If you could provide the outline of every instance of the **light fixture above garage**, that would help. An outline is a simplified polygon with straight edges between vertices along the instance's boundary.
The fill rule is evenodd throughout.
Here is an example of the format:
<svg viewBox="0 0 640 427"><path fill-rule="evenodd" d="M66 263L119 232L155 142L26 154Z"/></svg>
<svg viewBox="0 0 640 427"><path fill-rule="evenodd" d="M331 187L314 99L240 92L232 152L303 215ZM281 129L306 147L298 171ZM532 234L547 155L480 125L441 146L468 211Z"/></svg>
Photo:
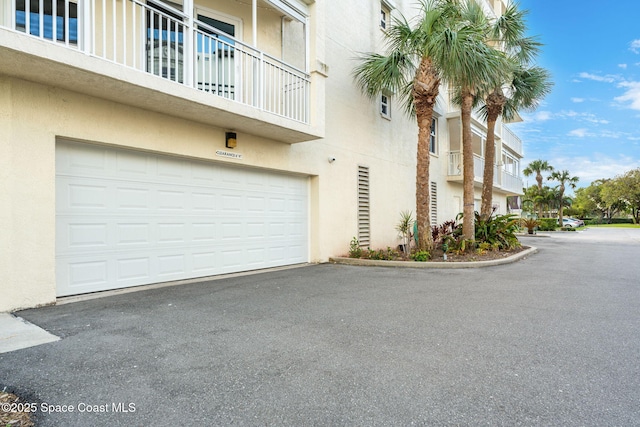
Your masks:
<svg viewBox="0 0 640 427"><path fill-rule="evenodd" d="M237 134L234 132L226 132L225 135L225 146L228 148L236 148L237 144Z"/></svg>

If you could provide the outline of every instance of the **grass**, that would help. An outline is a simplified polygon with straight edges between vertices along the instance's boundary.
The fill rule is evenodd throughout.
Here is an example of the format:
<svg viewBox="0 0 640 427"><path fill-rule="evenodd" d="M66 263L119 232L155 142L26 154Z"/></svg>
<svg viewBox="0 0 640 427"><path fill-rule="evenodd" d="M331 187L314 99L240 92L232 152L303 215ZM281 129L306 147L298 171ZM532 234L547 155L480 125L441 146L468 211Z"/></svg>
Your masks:
<svg viewBox="0 0 640 427"><path fill-rule="evenodd" d="M640 225L634 224L602 224L594 225L596 224L592 225L588 225L588 227L609 228L640 228Z"/></svg>

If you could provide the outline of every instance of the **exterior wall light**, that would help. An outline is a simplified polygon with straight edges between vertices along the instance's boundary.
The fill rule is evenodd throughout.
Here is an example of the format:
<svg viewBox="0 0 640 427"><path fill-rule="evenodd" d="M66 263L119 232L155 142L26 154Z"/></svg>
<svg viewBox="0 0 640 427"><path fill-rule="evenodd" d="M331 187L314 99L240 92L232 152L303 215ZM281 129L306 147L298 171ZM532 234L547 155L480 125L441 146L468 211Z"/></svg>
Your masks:
<svg viewBox="0 0 640 427"><path fill-rule="evenodd" d="M225 146L228 148L236 148L237 144L237 134L234 132L226 132L225 135Z"/></svg>

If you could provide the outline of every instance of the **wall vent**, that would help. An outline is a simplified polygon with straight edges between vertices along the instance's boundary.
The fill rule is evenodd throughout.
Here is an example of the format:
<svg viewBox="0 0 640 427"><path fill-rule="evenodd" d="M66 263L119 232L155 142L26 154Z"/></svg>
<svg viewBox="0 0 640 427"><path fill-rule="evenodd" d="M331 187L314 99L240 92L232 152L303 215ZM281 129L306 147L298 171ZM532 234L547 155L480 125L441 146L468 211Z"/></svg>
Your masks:
<svg viewBox="0 0 640 427"><path fill-rule="evenodd" d="M369 168L364 166L358 166L358 186L357 190L358 194L358 236L357 236L360 246L370 246L370 199L369 176Z"/></svg>

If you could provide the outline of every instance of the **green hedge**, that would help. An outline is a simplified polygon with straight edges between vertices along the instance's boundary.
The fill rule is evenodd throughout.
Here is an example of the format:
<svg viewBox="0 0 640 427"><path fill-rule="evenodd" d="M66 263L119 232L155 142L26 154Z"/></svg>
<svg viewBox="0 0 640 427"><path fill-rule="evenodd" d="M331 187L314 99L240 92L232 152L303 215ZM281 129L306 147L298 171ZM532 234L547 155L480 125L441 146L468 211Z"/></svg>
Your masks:
<svg viewBox="0 0 640 427"><path fill-rule="evenodd" d="M542 218L537 220L541 223L538 227L539 232L540 231L553 231L557 229L558 227L558 220L554 218Z"/></svg>
<svg viewBox="0 0 640 427"><path fill-rule="evenodd" d="M609 224L633 224L633 219L629 218L596 218L592 219L586 219L585 221L585 225Z"/></svg>

